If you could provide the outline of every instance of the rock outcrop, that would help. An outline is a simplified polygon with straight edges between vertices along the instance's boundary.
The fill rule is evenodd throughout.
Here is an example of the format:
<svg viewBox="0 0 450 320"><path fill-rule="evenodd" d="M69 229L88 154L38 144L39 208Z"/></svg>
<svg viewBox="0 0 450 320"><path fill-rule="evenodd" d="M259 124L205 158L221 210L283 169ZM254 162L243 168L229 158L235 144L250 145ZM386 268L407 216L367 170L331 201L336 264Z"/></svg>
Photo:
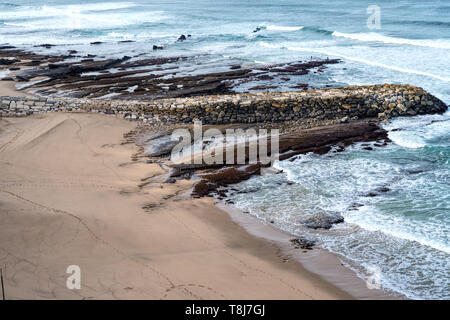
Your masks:
<svg viewBox="0 0 450 320"><path fill-rule="evenodd" d="M331 213L323 212L319 212L319 213L312 215L309 217L301 221L300 222L307 227L313 229L329 229L334 225L332 224L336 224L344 222L344 219L339 213L335 212L329 212Z"/></svg>

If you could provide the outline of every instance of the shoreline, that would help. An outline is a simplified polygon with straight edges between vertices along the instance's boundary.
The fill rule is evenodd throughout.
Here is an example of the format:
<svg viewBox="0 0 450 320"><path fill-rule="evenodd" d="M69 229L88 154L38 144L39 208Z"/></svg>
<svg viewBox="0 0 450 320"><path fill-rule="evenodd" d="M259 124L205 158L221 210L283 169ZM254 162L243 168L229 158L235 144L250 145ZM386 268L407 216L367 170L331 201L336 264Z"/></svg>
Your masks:
<svg viewBox="0 0 450 320"><path fill-rule="evenodd" d="M364 280L357 275L355 271L341 262L339 256L325 249L316 247L312 250L304 250L293 248L288 240L297 237L266 223L227 204L220 201L215 204L216 206L227 213L231 218L253 236L263 239L269 243L273 243L281 249L288 259L292 259L298 262L308 271L318 276L325 281L339 288L350 295L355 299L362 300L402 300L408 299L399 293L387 292L382 289L368 289Z"/></svg>

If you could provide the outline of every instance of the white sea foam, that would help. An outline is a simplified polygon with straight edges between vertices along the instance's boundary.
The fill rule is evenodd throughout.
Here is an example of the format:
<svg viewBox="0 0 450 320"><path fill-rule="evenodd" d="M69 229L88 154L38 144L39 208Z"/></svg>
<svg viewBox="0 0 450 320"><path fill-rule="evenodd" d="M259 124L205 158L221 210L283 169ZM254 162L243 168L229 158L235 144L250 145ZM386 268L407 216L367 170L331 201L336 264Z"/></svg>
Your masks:
<svg viewBox="0 0 450 320"><path fill-rule="evenodd" d="M370 42L380 42L393 44L408 45L426 47L441 49L450 49L450 41L446 39L423 39L425 40L399 38L386 36L376 33L343 33L336 31L331 34L335 37L341 37L359 41Z"/></svg>
<svg viewBox="0 0 450 320"><path fill-rule="evenodd" d="M100 100L105 99L110 99L115 97L121 95L121 93L111 93L95 98Z"/></svg>
<svg viewBox="0 0 450 320"><path fill-rule="evenodd" d="M1 17L5 26L21 28L31 30L50 30L73 29L104 29L148 22L158 22L167 18L163 11L151 11L147 9L139 10L131 14L124 14L118 10L135 7L136 4L129 2L110 3L104 2L98 3L78 5L60 5L52 6L48 5L38 6L30 6L20 7L20 10L2 12Z"/></svg>
<svg viewBox="0 0 450 320"><path fill-rule="evenodd" d="M0 79L3 78L8 75L11 71L9 70L3 70L1 71L0 72Z"/></svg>
<svg viewBox="0 0 450 320"><path fill-rule="evenodd" d="M304 28L303 26L282 26L272 25L268 25L266 28L266 30L277 31L298 31Z"/></svg>
<svg viewBox="0 0 450 320"><path fill-rule="evenodd" d="M7 22L2 23L7 26L17 27L28 28L34 28L34 26L32 24L28 23L17 23Z"/></svg>
<svg viewBox="0 0 450 320"><path fill-rule="evenodd" d="M38 6L22 6L19 10L2 12L2 19L23 19L45 17L53 17L63 15L69 15L77 13L109 11L128 8L136 6L131 2L121 2L114 3L106 2L100 2L102 3L97 3L77 5L60 5L52 6L48 5Z"/></svg>
<svg viewBox="0 0 450 320"><path fill-rule="evenodd" d="M376 232L381 232L395 238L418 242L419 244L450 254L450 247L449 245L438 240L439 239L443 239L446 237L438 234L440 233L446 233L449 231L445 225L443 230L443 226L436 223L428 222L417 229L416 221L411 222L411 220L400 216L380 214L370 206L365 206L356 211L345 214L345 218L347 222L356 224L367 231Z"/></svg>
<svg viewBox="0 0 450 320"><path fill-rule="evenodd" d="M309 52L317 53L322 54L328 56L333 56L342 58L346 60L357 62L373 66L379 67L396 71L404 73L414 74L435 79L446 82L450 82L450 78L437 75L427 72L394 66L381 63L364 59L341 54L336 52L329 51L321 49L293 46L281 46L273 45L263 42L259 42L260 45L267 48L284 48L292 51Z"/></svg>
<svg viewBox="0 0 450 320"><path fill-rule="evenodd" d="M391 140L396 144L403 147L410 148L422 148L426 146L426 142L420 137L412 135L408 132L397 131L395 132L389 132L388 135Z"/></svg>
<svg viewBox="0 0 450 320"><path fill-rule="evenodd" d="M84 13L69 11L53 16L55 17L49 16L44 19L34 20L26 23L8 22L4 22L5 25L15 27L36 30L50 30L73 29L106 29L114 27L119 27L138 24L148 22L158 22L167 18L161 11L135 13L131 16L124 16L119 13Z"/></svg>
<svg viewBox="0 0 450 320"><path fill-rule="evenodd" d="M135 86L132 86L126 89L127 92L132 93L138 88L138 85L133 85Z"/></svg>
<svg viewBox="0 0 450 320"><path fill-rule="evenodd" d="M437 139L442 139L450 134L450 113L448 112L442 115L425 115L412 118L400 118L392 120L387 124L383 124L383 128L387 130L389 138L397 145L408 148L421 148L427 146L427 141L431 141Z"/></svg>

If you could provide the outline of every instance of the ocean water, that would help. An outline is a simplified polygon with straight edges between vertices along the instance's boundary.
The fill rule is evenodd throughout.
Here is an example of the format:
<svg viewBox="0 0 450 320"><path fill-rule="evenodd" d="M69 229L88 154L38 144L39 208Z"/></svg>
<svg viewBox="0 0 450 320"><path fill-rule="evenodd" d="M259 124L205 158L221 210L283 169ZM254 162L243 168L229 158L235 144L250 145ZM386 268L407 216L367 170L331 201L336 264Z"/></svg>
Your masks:
<svg viewBox="0 0 450 320"><path fill-rule="evenodd" d="M235 186L238 192L229 193L236 207L293 234L313 239L321 246L339 255L342 261L364 278L370 277L374 269L378 267L382 287L388 291L399 293L413 299L450 299L450 293L450 149L450 112L443 115L422 116L411 118L396 119L385 125L393 142L383 147L377 147L371 142L372 151L364 149L366 144L359 143L348 148L343 152L331 152L325 155L306 154L293 159L274 163L275 168L283 170L282 174L257 176ZM328 230L310 230L300 222L305 218L320 212L339 212L346 221Z"/></svg>
<svg viewBox="0 0 450 320"><path fill-rule="evenodd" d="M106 56L138 55L161 56L185 55L197 57L203 68L213 71L230 64L252 65L277 63L328 57L342 59L342 63L327 67L322 74L305 78L314 86L331 85L336 86L387 83L408 83L422 87L450 104L450 2L446 0L355 1L345 0L254 0L100 1L46 0L0 2L0 44L10 44L36 51L64 53L71 49ZM308 154L294 160L275 163L284 174L255 177L236 186L252 193L231 195L237 207L292 233L312 237L322 246L337 254L362 277L367 277L374 266L380 268L383 288L414 298L450 299L450 112L443 115L425 116L393 120L385 126L393 143L368 151L361 145L355 145L340 153L331 153L321 156ZM312 231L303 227L299 221L301 217L320 211L340 212L346 221L326 231ZM368 29L366 22L369 16L366 10L373 3L381 8L381 29ZM180 34L193 35L186 42L176 42ZM44 43L56 44L52 49L33 47ZM152 52L153 44L164 45L164 50ZM103 45L91 46L92 41L103 41ZM380 188L389 188L388 192L379 192ZM118 43L123 40L134 40L130 43ZM367 195L376 192L375 198ZM185 72L196 70L187 68Z"/></svg>
<svg viewBox="0 0 450 320"><path fill-rule="evenodd" d="M450 65L449 61L450 39L450 3L446 0L432 0L424 2L419 0L397 1L381 0L376 3L381 9L381 29L368 29L366 22L369 17L366 10L374 2L367 0L356 1L346 0L226 0L191 0L161 1L151 0L117 1L87 0L83 1L65 0L32 0L28 1L10 0L0 2L0 42L29 48L44 43L59 44L50 50L43 48L32 48L36 51L67 53L69 49L109 56L119 56L136 54L161 55L186 55L199 56L203 64L212 68L231 63L244 65L286 62L317 58L333 57L342 59L344 63L329 67L324 75L315 77L317 82L339 85L353 85L385 82L414 84L430 91L448 103L450 99ZM175 42L181 34L191 34L189 41ZM165 45L165 51L152 52L153 44ZM103 45L94 47L89 45L92 41L104 41ZM134 43L117 43L123 40L134 40ZM258 26L262 31L253 33Z"/></svg>

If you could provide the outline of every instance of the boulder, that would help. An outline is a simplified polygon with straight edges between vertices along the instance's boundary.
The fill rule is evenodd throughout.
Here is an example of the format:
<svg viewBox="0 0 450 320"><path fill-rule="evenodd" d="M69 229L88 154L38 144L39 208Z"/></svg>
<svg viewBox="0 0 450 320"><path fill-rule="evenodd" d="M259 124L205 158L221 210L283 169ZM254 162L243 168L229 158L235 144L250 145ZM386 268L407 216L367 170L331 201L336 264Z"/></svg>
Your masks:
<svg viewBox="0 0 450 320"><path fill-rule="evenodd" d="M349 118L350 117L346 116L342 118L337 122L342 123L348 123L349 122Z"/></svg>
<svg viewBox="0 0 450 320"><path fill-rule="evenodd" d="M335 212L319 212L301 221L302 224L309 228L314 229L329 229L331 228L333 224L341 223L344 222L344 219L339 213Z"/></svg>
<svg viewBox="0 0 450 320"><path fill-rule="evenodd" d="M303 249L312 250L314 245L317 243L314 240L306 238L301 236L301 237L290 239L290 241L294 247L294 248L299 249L299 248Z"/></svg>
<svg viewBox="0 0 450 320"><path fill-rule="evenodd" d="M385 193L390 191L390 190L389 188L384 186L385 187L381 187L377 189L377 191Z"/></svg>
<svg viewBox="0 0 450 320"><path fill-rule="evenodd" d="M18 60L14 59L8 59L0 58L0 65L9 65L13 64Z"/></svg>
<svg viewBox="0 0 450 320"><path fill-rule="evenodd" d="M50 44L40 44L42 45L37 45L34 47L42 47L48 49L52 48L52 47L56 45Z"/></svg>

